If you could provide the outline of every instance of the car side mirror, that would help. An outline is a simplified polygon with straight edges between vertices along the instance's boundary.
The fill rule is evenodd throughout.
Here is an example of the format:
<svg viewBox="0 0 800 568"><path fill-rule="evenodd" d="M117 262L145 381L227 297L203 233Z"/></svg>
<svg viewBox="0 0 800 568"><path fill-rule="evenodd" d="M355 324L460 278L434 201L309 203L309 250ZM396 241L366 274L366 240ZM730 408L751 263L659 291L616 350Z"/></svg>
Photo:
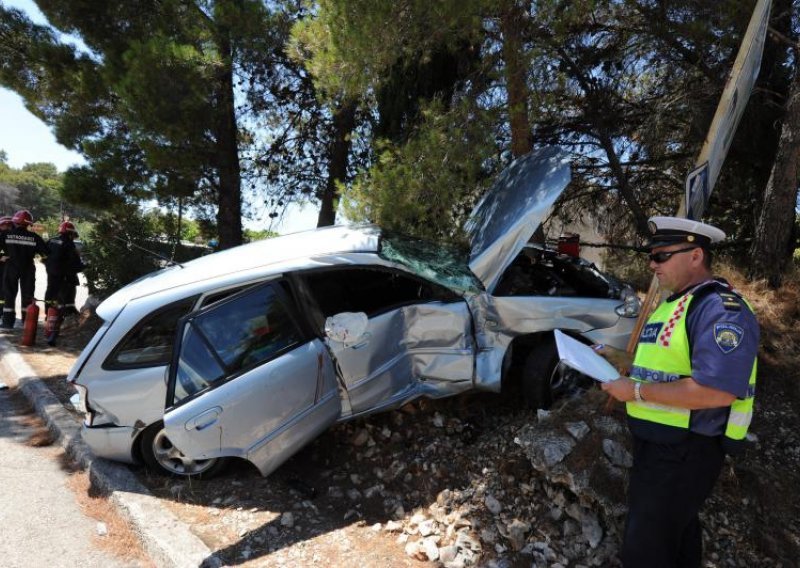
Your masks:
<svg viewBox="0 0 800 568"><path fill-rule="evenodd" d="M357 342L366 335L368 324L368 318L366 314L362 312L343 312L327 318L326 318L324 327L325 335L331 340L346 344L352 344Z"/></svg>

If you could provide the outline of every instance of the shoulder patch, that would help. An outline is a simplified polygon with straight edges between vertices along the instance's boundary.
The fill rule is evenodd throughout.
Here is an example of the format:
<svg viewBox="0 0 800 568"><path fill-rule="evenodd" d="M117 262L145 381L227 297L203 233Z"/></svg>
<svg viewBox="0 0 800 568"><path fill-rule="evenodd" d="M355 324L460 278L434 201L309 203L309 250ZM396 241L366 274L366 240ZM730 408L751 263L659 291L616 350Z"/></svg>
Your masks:
<svg viewBox="0 0 800 568"><path fill-rule="evenodd" d="M728 354L737 348L740 344L744 334L743 328L735 324L727 322L719 322L713 325L714 340L723 353Z"/></svg>
<svg viewBox="0 0 800 568"><path fill-rule="evenodd" d="M718 294L722 300L723 306L726 310L731 311L741 311L741 301L739 297L735 294L728 292L724 292L720 291Z"/></svg>

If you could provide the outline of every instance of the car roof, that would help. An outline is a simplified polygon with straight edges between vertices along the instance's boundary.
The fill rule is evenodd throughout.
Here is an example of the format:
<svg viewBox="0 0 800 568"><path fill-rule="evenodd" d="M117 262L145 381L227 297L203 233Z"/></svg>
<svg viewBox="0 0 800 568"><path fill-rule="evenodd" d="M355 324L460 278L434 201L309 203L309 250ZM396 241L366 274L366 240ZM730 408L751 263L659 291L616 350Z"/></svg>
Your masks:
<svg viewBox="0 0 800 568"><path fill-rule="evenodd" d="M152 272L120 289L105 300L98 308L98 314L106 320L118 313L129 301L169 289L206 280L214 280L226 275L274 265L281 265L289 261L333 254L362 252L369 253L379 252L380 229L372 224L354 227L337 226L310 230L258 241L204 256L191 261Z"/></svg>

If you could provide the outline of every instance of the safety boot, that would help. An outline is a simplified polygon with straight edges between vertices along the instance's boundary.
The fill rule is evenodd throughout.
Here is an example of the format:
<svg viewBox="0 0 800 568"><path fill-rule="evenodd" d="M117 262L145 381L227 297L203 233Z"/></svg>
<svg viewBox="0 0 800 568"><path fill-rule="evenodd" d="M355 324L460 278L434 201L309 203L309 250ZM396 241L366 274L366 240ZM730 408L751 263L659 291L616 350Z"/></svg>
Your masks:
<svg viewBox="0 0 800 568"><path fill-rule="evenodd" d="M2 316L2 320L0 322L0 329L13 329L15 320L15 313L11 312L3 312Z"/></svg>

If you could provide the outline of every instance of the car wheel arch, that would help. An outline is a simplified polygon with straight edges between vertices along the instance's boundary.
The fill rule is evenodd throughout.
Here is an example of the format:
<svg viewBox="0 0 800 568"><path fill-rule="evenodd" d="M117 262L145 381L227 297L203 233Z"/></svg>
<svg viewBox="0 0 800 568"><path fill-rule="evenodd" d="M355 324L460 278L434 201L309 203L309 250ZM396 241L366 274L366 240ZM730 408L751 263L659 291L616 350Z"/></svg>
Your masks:
<svg viewBox="0 0 800 568"><path fill-rule="evenodd" d="M198 470L192 473L182 473L177 470L180 468L165 466L154 453L152 448L153 442L161 437L165 437L163 421L160 420L140 429L133 444L133 454L136 461L152 471L164 475L182 478L207 479L215 476L226 468L232 458L226 457L215 458L211 460L184 460L199 463Z"/></svg>
<svg viewBox="0 0 800 568"><path fill-rule="evenodd" d="M558 365L558 360L554 336L551 331L522 335L514 338L506 352L503 363L502 392L512 391L520 393L528 406L535 408L548 408L553 402L553 377ZM585 343L586 339L577 334L568 334ZM558 382L570 379L561 378Z"/></svg>

